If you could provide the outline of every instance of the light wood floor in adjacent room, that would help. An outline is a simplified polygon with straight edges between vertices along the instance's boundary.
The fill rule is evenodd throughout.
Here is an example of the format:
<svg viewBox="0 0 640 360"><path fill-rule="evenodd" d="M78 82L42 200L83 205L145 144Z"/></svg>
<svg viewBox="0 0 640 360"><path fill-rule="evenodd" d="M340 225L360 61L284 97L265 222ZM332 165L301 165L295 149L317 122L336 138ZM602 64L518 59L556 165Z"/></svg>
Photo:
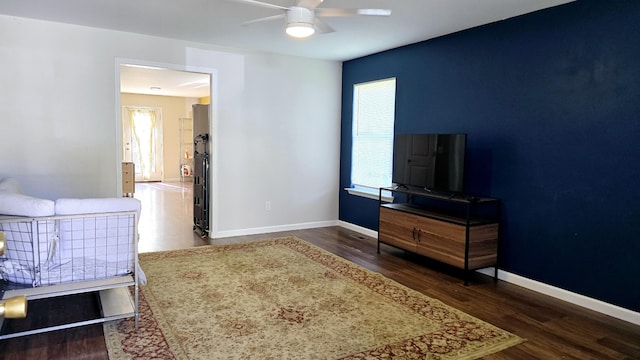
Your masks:
<svg viewBox="0 0 640 360"><path fill-rule="evenodd" d="M140 252L146 252L175 249L212 244L236 242L290 235L295 235L333 253L441 301L526 339L524 343L484 358L489 359L640 359L640 326L610 317L500 281L496 282L482 275L476 275L468 286L464 286L459 272L414 255L383 245L381 254L376 254L376 240L340 227L331 227L219 239L204 241L192 231L192 194L189 183L149 183L136 185L136 197L142 200L143 208L140 220ZM101 324L0 341L0 359L108 359ZM55 315L60 317L79 312L95 312L96 304L92 297L84 295L58 301L51 299L28 306L40 306L50 309L47 316L36 320L45 322Z"/></svg>

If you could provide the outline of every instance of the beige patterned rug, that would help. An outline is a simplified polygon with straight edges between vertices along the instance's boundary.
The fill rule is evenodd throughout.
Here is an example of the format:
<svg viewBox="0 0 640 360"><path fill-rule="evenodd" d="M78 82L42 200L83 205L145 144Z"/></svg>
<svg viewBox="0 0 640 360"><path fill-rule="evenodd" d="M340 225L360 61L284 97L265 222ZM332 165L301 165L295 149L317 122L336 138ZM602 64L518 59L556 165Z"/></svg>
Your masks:
<svg viewBox="0 0 640 360"><path fill-rule="evenodd" d="M343 259L295 237L289 237L241 244L207 246L175 251L140 254L140 261L149 283L141 288L140 307L140 328L135 330L132 319L105 323L105 335L110 359L384 359L475 359L520 343L522 339Z"/></svg>

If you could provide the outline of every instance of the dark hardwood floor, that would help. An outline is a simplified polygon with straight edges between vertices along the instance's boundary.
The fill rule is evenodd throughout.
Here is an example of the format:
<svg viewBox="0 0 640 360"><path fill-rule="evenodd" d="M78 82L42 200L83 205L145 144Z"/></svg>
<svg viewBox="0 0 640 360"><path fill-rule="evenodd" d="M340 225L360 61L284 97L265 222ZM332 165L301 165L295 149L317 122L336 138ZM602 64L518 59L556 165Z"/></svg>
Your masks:
<svg viewBox="0 0 640 360"><path fill-rule="evenodd" d="M526 339L524 343L484 358L494 359L640 359L640 326L597 313L502 281L497 281L480 274L474 274L468 287L463 285L460 271L382 244L381 254L376 254L376 239L339 227L322 228L209 240L211 244L224 244L293 235L420 292ZM154 251L204 245L208 244L194 234L191 227L188 202L190 198L189 190L177 184L167 187L161 184L137 185L136 197L142 198L145 204L140 221L141 251ZM0 359L108 359L101 324L82 327L0 341ZM86 295L37 301L28 305L34 323L53 321L58 317L66 317L81 313L97 311L94 295ZM162 216L185 219L179 222L144 215L148 214L162 212ZM146 230L151 226L157 226L155 231ZM153 196L145 192L156 192ZM153 211L147 207L156 207Z"/></svg>

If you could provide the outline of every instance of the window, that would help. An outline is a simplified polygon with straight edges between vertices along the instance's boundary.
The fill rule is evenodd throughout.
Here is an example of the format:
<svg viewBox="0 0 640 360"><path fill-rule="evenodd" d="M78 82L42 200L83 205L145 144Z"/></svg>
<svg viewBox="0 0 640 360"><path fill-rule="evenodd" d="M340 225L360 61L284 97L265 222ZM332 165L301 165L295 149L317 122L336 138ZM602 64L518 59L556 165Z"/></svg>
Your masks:
<svg viewBox="0 0 640 360"><path fill-rule="evenodd" d="M378 188L391 186L392 180L392 168L396 79L393 78L358 84L354 85L353 108L352 152L351 182L352 188L377 195Z"/></svg>

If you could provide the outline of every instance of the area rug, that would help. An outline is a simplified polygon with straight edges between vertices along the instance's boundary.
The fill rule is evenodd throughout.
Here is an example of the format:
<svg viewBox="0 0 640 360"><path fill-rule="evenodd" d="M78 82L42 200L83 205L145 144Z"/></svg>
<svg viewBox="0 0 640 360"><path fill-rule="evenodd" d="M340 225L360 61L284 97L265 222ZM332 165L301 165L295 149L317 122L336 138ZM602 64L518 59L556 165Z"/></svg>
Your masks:
<svg viewBox="0 0 640 360"><path fill-rule="evenodd" d="M371 359L475 359L507 348L521 342L520 338L332 254L294 236L240 244L207 246L175 251L140 254L140 262L149 282L140 292L140 326L136 331L133 318L105 323L105 336L110 359Z"/></svg>

